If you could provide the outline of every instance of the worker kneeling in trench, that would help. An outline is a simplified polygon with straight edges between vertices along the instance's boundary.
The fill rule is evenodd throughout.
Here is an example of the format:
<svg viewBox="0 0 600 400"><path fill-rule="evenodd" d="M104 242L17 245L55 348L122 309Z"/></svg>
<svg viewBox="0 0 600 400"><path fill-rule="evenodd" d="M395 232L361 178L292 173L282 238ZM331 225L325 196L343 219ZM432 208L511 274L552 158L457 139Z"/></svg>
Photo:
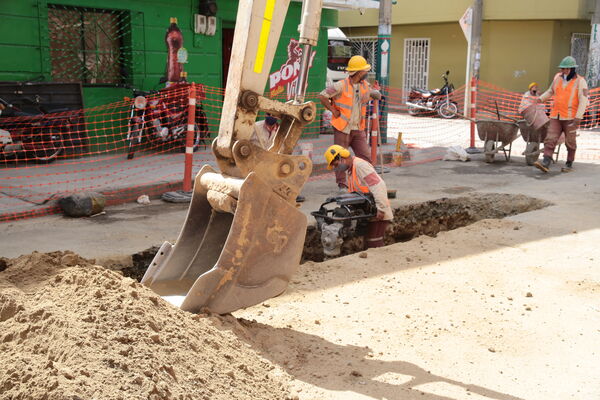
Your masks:
<svg viewBox="0 0 600 400"><path fill-rule="evenodd" d="M351 192L372 193L377 210L376 216L368 223L367 231L365 238L366 247L371 248L384 246L384 236L387 226L393 219L393 212L387 196L387 187L384 181L377 173L370 163L358 157L352 156L349 150L339 145L332 145L326 151L324 155L329 169L338 172L346 172L348 191Z"/></svg>

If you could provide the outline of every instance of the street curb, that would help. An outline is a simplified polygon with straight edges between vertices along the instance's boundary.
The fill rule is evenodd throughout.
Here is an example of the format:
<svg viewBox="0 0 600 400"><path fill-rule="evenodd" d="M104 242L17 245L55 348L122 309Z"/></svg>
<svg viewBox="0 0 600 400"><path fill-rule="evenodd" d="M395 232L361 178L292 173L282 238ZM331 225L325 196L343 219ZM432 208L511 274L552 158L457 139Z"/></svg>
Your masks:
<svg viewBox="0 0 600 400"><path fill-rule="evenodd" d="M160 199L162 194L166 192L173 191L182 190L183 186L183 180L178 180L174 181L164 181L140 185L135 187L119 188L114 187L95 191L106 197L106 206L112 206L133 202L140 196L145 194L151 199ZM63 213L58 204L59 198L64 197L70 193L62 193L62 194L42 205L25 211L0 213L0 223L13 221L30 218ZM313 164L313 168L310 177L315 177L333 173L325 167L327 167L326 163ZM385 152L383 155L384 164L389 163L392 159L392 152Z"/></svg>

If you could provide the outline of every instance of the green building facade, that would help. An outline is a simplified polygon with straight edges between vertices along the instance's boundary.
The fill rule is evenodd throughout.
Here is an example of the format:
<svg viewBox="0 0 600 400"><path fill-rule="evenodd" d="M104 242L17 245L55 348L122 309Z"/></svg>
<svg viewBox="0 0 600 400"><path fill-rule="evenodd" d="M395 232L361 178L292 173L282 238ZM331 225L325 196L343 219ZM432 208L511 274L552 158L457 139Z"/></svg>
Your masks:
<svg viewBox="0 0 600 400"><path fill-rule="evenodd" d="M188 81L215 87L223 87L227 40L231 41L237 13L238 0L217 0L216 27L214 36L194 33L195 16L203 0L59 0L52 2L45 0L0 0L0 81L82 82L84 105L87 108L116 101L131 95L131 88L146 90L163 88L165 84L160 82L165 73L167 53L165 34L172 17L176 17L188 52L188 62L184 65ZM327 51L327 27L337 26L337 11L323 9L321 34L309 80L309 91L320 91L326 82ZM292 1L290 5L272 68L276 70L287 61L287 47L291 38L298 38L297 28L300 20L301 3Z"/></svg>

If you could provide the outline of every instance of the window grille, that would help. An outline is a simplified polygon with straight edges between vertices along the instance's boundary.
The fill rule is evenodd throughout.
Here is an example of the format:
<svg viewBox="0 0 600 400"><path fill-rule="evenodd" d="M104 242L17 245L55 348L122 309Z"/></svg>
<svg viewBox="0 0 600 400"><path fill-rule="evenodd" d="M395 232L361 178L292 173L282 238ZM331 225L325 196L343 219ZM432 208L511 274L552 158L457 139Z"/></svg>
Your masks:
<svg viewBox="0 0 600 400"><path fill-rule="evenodd" d="M588 56L591 35L587 33L573 33L571 39L571 51L570 55L576 59L578 66L576 71L579 75L586 76Z"/></svg>
<svg viewBox="0 0 600 400"><path fill-rule="evenodd" d="M130 20L128 11L76 7L48 4L48 20L50 55L53 81L60 82L80 82L84 84L122 84L128 82L131 72Z"/></svg>
<svg viewBox="0 0 600 400"><path fill-rule="evenodd" d="M360 55L364 57L371 66L371 70L367 78L371 79L375 79L376 74L377 56L377 44L378 40L377 37L369 36L363 37L349 37L350 42L351 40L353 50L351 55Z"/></svg>
<svg viewBox="0 0 600 400"><path fill-rule="evenodd" d="M403 95L407 96L413 86L414 88L427 89L428 85L429 61L430 57L430 38L412 38L404 40L404 60L403 83Z"/></svg>

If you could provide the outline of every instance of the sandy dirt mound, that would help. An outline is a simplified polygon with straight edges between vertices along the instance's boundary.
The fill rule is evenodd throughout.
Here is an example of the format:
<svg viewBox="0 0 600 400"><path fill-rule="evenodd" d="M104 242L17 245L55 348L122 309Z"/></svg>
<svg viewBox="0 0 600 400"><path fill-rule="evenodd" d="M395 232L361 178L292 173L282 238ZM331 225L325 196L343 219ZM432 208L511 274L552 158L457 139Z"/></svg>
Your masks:
<svg viewBox="0 0 600 400"><path fill-rule="evenodd" d="M0 273L0 366L0 391L2 398L17 399L283 399L287 397L287 376L227 331L221 331L214 325L219 320L189 314L171 306L151 291L131 279L87 261L70 252L57 252L46 254L35 253L7 261L7 268Z"/></svg>

